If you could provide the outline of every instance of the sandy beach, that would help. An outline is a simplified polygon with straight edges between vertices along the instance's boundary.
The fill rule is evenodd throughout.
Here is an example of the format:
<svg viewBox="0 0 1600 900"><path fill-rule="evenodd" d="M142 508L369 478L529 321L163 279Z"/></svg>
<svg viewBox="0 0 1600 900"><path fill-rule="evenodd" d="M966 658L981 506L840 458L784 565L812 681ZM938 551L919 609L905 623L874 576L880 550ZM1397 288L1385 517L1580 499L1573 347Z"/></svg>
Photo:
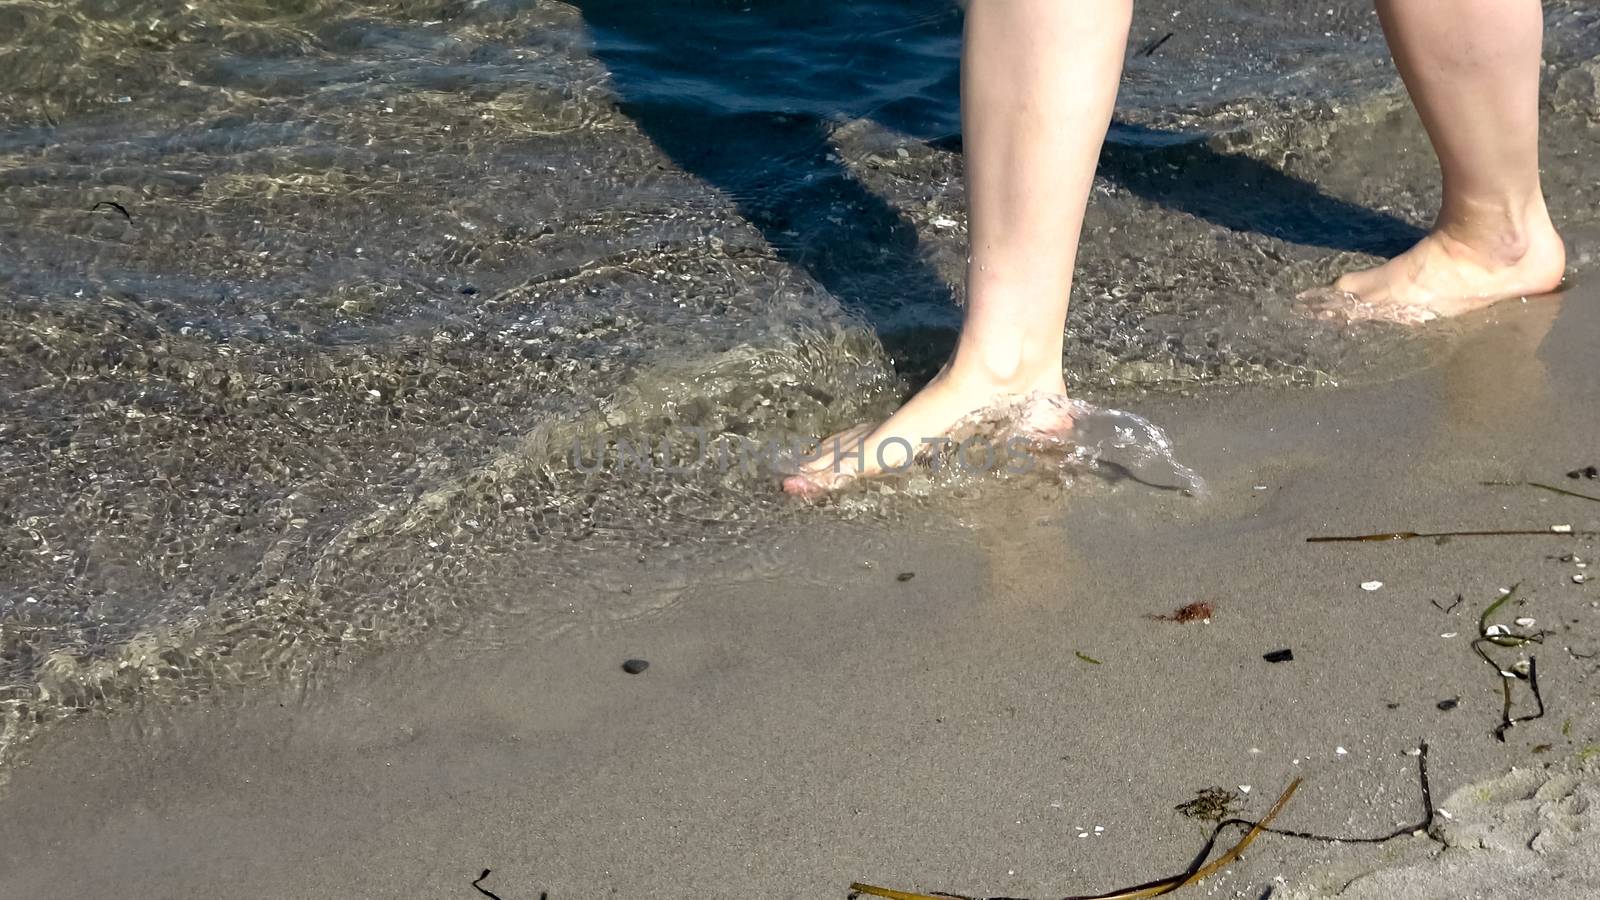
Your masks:
<svg viewBox="0 0 1600 900"><path fill-rule="evenodd" d="M472 881L503 899L621 897L843 897L854 880L911 891L1036 898L1096 893L1184 871L1210 827L1174 810L1208 786L1235 793L1238 815L1260 816L1294 777L1305 781L1277 825L1331 835L1380 835L1423 819L1414 749L1429 744L1435 831L1370 847L1263 836L1228 870L1178 894L1229 897L1584 897L1600 890L1594 810L1600 578L1589 580L1600 504L1528 486L1485 486L1482 481L1533 481L1600 496L1600 482L1564 474L1600 462L1599 292L1582 282L1560 297L1504 304L1462 327L1437 365L1395 381L1291 393L1259 389L1135 407L1170 430L1182 458L1209 481L1206 498L1089 477L1065 493L992 486L918 521L811 529L688 571L641 559L596 559L587 586L630 592L630 613L556 634L497 618L493 628L370 659L291 696L260 687L161 710L85 715L28 745L0 804L0 896L479 897ZM1514 584L1518 592L1492 622L1549 634L1524 648L1489 648L1503 667L1532 655L1547 713L1496 738L1503 678L1470 649L1483 610ZM1308 545L1309 535L1551 528L1575 533ZM1214 605L1209 623L1154 619L1196 600ZM1526 680L1512 681L1516 715L1534 710ZM1573 235L1574 257L1594 253L1593 235ZM497 569L501 584L517 582L514 560ZM637 676L619 668L629 657L651 663ZM527 591L564 590L529 578Z"/></svg>

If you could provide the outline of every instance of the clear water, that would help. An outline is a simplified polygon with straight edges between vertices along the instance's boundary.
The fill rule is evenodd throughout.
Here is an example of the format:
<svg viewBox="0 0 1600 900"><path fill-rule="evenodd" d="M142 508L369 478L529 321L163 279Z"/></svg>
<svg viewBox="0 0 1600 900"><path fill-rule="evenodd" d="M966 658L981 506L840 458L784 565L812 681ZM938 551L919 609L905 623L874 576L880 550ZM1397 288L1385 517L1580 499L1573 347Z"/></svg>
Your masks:
<svg viewBox="0 0 1600 900"><path fill-rule="evenodd" d="M597 559L640 554L664 561L760 542L763 530L841 515L893 517L926 500L889 490L817 509L778 496L770 471L705 467L673 475L573 466L573 441L627 437L639 444L680 429L762 441L819 434L887 410L944 357L957 323L965 224L956 98L959 10L939 1L415 0L387 3L184 0L0 0L0 723L0 753L62 713L144 697L197 697L219 684L305 676L322 658L404 644L496 611L624 616L637 600L606 588ZM1365 3L1141 3L1118 112L1089 214L1065 362L1075 392L1102 405L1228 384L1320 385L1414 365L1427 348L1394 328L1338 329L1295 317L1289 298L1361 258L1414 240L1437 198L1432 165ZM1547 185L1562 223L1594 220L1600 16L1588 2L1548 3Z"/></svg>

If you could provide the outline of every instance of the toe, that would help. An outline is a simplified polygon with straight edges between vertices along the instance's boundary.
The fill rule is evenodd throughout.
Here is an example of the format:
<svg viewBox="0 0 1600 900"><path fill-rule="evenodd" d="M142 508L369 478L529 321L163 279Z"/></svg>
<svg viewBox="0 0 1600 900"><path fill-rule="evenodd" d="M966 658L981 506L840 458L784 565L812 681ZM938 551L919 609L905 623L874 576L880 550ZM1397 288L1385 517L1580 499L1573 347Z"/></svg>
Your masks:
<svg viewBox="0 0 1600 900"><path fill-rule="evenodd" d="M797 474L786 477L782 482L782 490L791 495L805 497L816 497L828 494L844 486L851 479L847 475L827 471L818 473Z"/></svg>

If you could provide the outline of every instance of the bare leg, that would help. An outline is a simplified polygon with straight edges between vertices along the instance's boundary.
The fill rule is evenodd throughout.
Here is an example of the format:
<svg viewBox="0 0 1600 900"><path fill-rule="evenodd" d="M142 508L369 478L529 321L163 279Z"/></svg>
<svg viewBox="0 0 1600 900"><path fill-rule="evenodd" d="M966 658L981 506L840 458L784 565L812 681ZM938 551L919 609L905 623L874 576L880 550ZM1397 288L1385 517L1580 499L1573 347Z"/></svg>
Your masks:
<svg viewBox="0 0 1600 900"><path fill-rule="evenodd" d="M1504 299L1550 292L1560 283L1565 265L1564 247L1551 222L1541 190L1538 157L1538 99L1543 21L1540 0L1378 0L1377 7L1392 53L1434 147L1443 177L1443 203L1431 234L1410 251L1374 269L1348 274L1334 288L1358 296L1367 315L1414 320L1465 313Z"/></svg>
<svg viewBox="0 0 1600 900"><path fill-rule="evenodd" d="M1007 399L1042 392L1063 394L1062 353L1070 288L1080 230L1098 156L1114 106L1133 0L1079 3L1056 0L970 0L967 15L962 67L962 110L971 232L967 310L957 349L940 374L884 423L858 427L825 440L824 450L843 447L844 454L827 453L783 484L790 493L813 493L832 489L853 478L904 465L909 457L971 413Z"/></svg>

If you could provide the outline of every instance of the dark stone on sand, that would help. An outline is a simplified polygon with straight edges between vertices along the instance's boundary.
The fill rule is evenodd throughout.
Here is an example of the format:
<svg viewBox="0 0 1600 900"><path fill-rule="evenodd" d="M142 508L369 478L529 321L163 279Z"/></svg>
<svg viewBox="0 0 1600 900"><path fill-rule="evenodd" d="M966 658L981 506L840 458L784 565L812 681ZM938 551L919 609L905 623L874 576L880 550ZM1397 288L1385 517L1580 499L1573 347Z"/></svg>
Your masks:
<svg viewBox="0 0 1600 900"><path fill-rule="evenodd" d="M478 289L474 285L468 284L460 287L458 292L465 296L473 296L478 293Z"/></svg>
<svg viewBox="0 0 1600 900"><path fill-rule="evenodd" d="M1292 661L1294 657L1292 650L1286 648L1265 653L1263 657L1266 661L1273 663Z"/></svg>
<svg viewBox="0 0 1600 900"><path fill-rule="evenodd" d="M1447 711L1455 709L1458 706L1459 698L1450 698L1440 701L1436 704L1438 709L1442 711Z"/></svg>
<svg viewBox="0 0 1600 900"><path fill-rule="evenodd" d="M915 573L911 572L901 572L896 577L897 582L906 582L912 579Z"/></svg>
<svg viewBox="0 0 1600 900"><path fill-rule="evenodd" d="M1600 479L1600 467L1590 465L1567 473L1567 477L1574 479Z"/></svg>
<svg viewBox="0 0 1600 900"><path fill-rule="evenodd" d="M625 661L622 665L622 670L629 674L638 674L643 672L649 667L650 663L643 659L633 658Z"/></svg>

